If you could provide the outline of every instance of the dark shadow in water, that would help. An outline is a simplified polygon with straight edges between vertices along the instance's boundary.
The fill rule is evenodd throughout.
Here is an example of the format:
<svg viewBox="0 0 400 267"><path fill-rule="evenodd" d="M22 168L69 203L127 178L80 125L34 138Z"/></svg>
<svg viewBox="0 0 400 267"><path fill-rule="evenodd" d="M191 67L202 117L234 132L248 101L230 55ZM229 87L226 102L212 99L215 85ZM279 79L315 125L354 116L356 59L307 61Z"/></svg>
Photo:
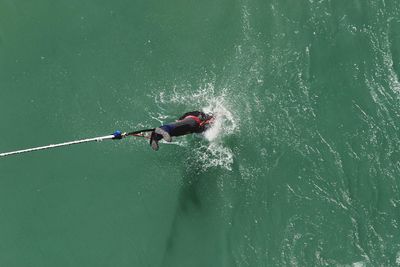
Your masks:
<svg viewBox="0 0 400 267"><path fill-rule="evenodd" d="M230 248L231 244L227 235L229 231L225 228L223 219L221 213L223 202L218 182L221 177L228 178L232 183L239 171L239 166L235 160L232 166L233 171L229 171L219 166L205 170L200 162L194 158L192 152L189 150L182 154L185 168L182 179L182 185L179 192L175 213L171 225L170 231L167 237L165 250L161 265L163 267L172 266L176 267L183 266L189 266L193 267L200 266L235 266L234 259ZM238 146L240 140L234 136L226 140L226 145L241 150ZM191 144L191 147L200 147L200 144ZM235 154L239 151L234 151Z"/></svg>
<svg viewBox="0 0 400 267"><path fill-rule="evenodd" d="M220 170L210 170L204 171L201 165L189 156L186 159L186 169L184 174L181 188L179 192L178 201L174 218L171 225L171 229L167 239L165 252L161 266L177 266L177 261L179 266L184 266L184 262L179 262L179 259L185 260L190 255L194 256L193 260L197 261L195 266L200 266L199 254L204 254L197 251L203 249L208 243L207 237L204 237L203 233L207 236L213 235L208 230L209 223L206 219L212 219L212 215L213 207L218 197L217 177L222 174ZM206 254L200 258L207 258ZM186 252L182 251L182 247L185 248Z"/></svg>
<svg viewBox="0 0 400 267"><path fill-rule="evenodd" d="M201 173L201 170L191 164L192 166L188 168L185 172L183 183L179 193L178 205L178 210L186 214L187 213L193 212L193 209L199 211L202 209L202 203L200 193L199 191L201 186L202 179L205 180L204 173Z"/></svg>

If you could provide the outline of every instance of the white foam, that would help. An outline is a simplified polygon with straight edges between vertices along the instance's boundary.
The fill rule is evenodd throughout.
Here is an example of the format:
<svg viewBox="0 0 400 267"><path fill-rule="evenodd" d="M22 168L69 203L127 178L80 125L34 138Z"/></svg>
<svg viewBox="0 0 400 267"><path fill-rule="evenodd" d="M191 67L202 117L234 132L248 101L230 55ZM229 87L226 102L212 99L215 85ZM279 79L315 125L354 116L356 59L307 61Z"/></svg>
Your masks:
<svg viewBox="0 0 400 267"><path fill-rule="evenodd" d="M232 170L232 167L234 156L232 149L227 146L224 142L224 138L234 133L238 128L238 120L229 109L229 103L226 102L227 96L223 95L209 100L209 105L203 108L204 113L212 113L215 117L213 125L203 134L208 143L205 144L198 150L197 157L202 163L204 170L213 167L221 167L227 170Z"/></svg>
<svg viewBox="0 0 400 267"><path fill-rule="evenodd" d="M209 141L215 141L219 137L221 137L232 134L237 128L237 123L234 116L228 109L224 102L221 98L217 98L212 100L209 106L202 109L206 113L210 113L214 114L215 118L212 127L207 130L204 134L205 138Z"/></svg>
<svg viewBox="0 0 400 267"><path fill-rule="evenodd" d="M188 146L187 145L187 141L177 141L167 142L163 140L161 140L160 143L167 145L174 145L184 147Z"/></svg>
<svg viewBox="0 0 400 267"><path fill-rule="evenodd" d="M227 170L232 170L233 158L233 153L231 149L220 144L216 143L211 143L202 146L197 150L195 151L195 155L202 165L204 171L212 167L221 167Z"/></svg>
<svg viewBox="0 0 400 267"><path fill-rule="evenodd" d="M360 262L356 262L351 265L354 267L365 267L366 265L366 263L362 261L358 261Z"/></svg>

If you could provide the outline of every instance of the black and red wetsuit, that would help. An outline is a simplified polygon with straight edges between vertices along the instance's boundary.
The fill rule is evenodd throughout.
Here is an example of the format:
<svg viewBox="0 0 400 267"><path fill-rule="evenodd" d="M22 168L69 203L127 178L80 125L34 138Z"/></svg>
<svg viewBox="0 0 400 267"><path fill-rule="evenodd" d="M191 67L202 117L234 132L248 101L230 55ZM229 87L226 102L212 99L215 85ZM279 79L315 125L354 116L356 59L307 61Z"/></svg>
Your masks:
<svg viewBox="0 0 400 267"><path fill-rule="evenodd" d="M208 124L212 116L199 111L192 111L186 113L179 118L176 122L165 124L159 127L160 128L165 131L171 136L180 136L193 133L200 133L205 131ZM162 140L163 136L154 132L152 132L150 143L154 140L157 141Z"/></svg>

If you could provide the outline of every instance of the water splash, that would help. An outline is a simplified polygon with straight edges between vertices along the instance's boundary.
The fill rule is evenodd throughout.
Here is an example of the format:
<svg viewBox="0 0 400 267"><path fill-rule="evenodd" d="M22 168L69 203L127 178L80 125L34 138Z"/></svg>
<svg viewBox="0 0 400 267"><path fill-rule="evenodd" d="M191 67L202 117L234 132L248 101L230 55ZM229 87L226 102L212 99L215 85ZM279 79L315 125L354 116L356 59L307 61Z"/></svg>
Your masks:
<svg viewBox="0 0 400 267"><path fill-rule="evenodd" d="M233 151L228 147L224 146L219 143L212 142L206 145L203 145L195 151L195 156L200 162L202 166L203 170L206 170L213 167L221 167L227 170L231 171L232 169L233 160L234 156L233 155Z"/></svg>
<svg viewBox="0 0 400 267"><path fill-rule="evenodd" d="M213 82L204 82L205 83L193 93L194 90L182 85L182 89L175 85L172 90L158 92L154 97L156 103L161 110L165 110L173 104L177 108L187 111L199 109L206 113L212 113L215 117L213 125L204 133L196 136L203 138L205 142L201 142L200 147L194 148L191 152L195 161L201 164L204 170L214 167L221 167L227 170L231 170L234 156L231 148L224 143L226 137L235 133L238 129L239 120L237 116L233 113L233 109L229 100L231 98L226 90L222 90L220 94L216 94L215 87ZM160 114L149 114L155 119L162 121L166 118L170 119L177 114L160 117ZM187 146L187 142L182 146Z"/></svg>
<svg viewBox="0 0 400 267"><path fill-rule="evenodd" d="M218 166L228 170L232 170L233 158L234 158L232 149L224 144L224 137L231 135L238 129L238 122L236 118L229 109L229 105L225 101L226 98L221 96L211 100L209 105L203 108L204 113L214 113L215 120L211 128L210 128L203 134L208 143L202 146L197 152L197 156L202 163L205 169Z"/></svg>
<svg viewBox="0 0 400 267"><path fill-rule="evenodd" d="M221 138L224 136L233 134L237 127L238 122L236 122L235 117L232 113L228 108L222 97L218 97L211 100L211 102L208 106L203 108L203 112L208 113L212 113L215 117L214 122L211 128L207 130L204 134L204 136L207 140L211 142Z"/></svg>

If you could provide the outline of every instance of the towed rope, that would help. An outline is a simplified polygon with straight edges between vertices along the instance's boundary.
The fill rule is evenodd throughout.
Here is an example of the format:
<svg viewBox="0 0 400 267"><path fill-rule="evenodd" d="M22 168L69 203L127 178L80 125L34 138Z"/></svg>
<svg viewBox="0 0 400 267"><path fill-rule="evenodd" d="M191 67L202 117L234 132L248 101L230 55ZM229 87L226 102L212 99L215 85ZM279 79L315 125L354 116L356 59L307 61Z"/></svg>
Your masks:
<svg viewBox="0 0 400 267"><path fill-rule="evenodd" d="M123 133L120 131L116 131L111 135L102 136L98 137L91 138L67 142L56 144L51 144L46 146L42 146L33 148L26 149L3 153L0 153L0 157L4 157L19 154L49 149L66 146L91 142L98 142L106 140L119 140L129 136L147 137L141 133L147 132L151 132L155 129L145 129L143 130L135 131L127 133Z"/></svg>

